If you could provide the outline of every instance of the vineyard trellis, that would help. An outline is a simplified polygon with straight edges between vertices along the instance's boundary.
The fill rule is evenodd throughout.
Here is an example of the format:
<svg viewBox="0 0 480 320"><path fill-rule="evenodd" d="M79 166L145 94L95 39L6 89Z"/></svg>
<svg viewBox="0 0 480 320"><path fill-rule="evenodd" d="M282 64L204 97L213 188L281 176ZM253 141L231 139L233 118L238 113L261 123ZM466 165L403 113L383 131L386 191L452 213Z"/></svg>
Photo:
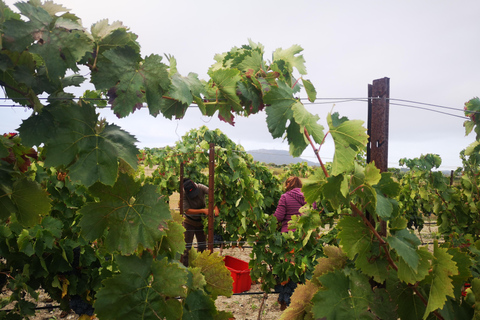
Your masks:
<svg viewBox="0 0 480 320"><path fill-rule="evenodd" d="M193 102L206 117L216 115L232 125L236 116L247 116L265 111L267 127L273 138L286 138L293 156L298 156L309 146L321 145L328 134L335 140L335 154L332 163L323 163L318 153L320 166L302 187L308 203L301 216L291 220L292 232L276 233L276 221L269 214L277 192L271 172L231 150L241 150L221 134L204 129L190 132L176 147L182 152L193 147L195 162L207 161L208 142L214 142L223 153L216 171L225 171L215 195L223 208L219 219L229 219L223 234L227 240L261 241L270 245L254 247L252 267L252 278L262 278L262 290L269 291L283 277L299 283L283 319L323 318L364 319L441 319L478 317L480 305L479 251L480 221L479 163L480 159L480 100L476 97L465 104L465 133L476 133L476 141L462 152L463 172L459 186L450 186L446 177L434 170L441 160L433 154L404 162L412 169L399 180L390 172L382 172L372 164L357 160L369 141L362 121L348 119L334 112L327 115L328 132L318 122L319 116L310 113L296 95L303 87L310 101L316 100L316 89L308 79L300 45L274 51L271 61L264 61L264 46L252 41L218 56L208 72L209 81L201 81L195 74L179 75L174 57L152 54L143 58L135 35L119 22L99 21L88 32L80 23L80 19L60 5L34 0L15 4L20 13L15 13L0 1L2 39L0 55L0 84L10 99L31 109L33 114L20 125L17 132L0 137L0 254L3 258L1 281L12 293L2 304L14 303L12 312L0 312L0 318L13 319L32 316L34 304L26 298L36 298L41 287L64 309L79 307L103 320L125 318L158 319L231 318L231 313L217 310L214 301L220 295L230 296L232 280L219 255L192 251L188 269L179 264L178 257L185 248L180 218L169 210L166 194L178 186L178 175L172 171L158 171L151 180L137 175L139 151L131 134L100 118L96 112L108 98L114 113L124 118L146 104L151 115L181 118ZM444 243L435 242L430 252L407 227L412 207L436 214ZM96 87L78 99L64 89L89 81ZM92 77L68 76L67 71L77 72L81 66L89 69ZM319 227L338 221L336 230L326 235L319 233ZM200 180L206 178L191 166L188 174ZM380 221L387 221L384 235L377 228ZM163 159L169 165L184 158ZM370 279L383 285L371 288Z"/></svg>

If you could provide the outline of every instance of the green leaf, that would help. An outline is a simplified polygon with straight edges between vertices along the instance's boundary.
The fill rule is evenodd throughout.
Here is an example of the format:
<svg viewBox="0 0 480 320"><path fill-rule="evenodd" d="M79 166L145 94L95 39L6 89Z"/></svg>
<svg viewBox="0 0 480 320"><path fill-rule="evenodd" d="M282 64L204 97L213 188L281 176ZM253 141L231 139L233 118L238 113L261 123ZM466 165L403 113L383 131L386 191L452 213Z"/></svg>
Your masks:
<svg viewBox="0 0 480 320"><path fill-rule="evenodd" d="M240 99L237 95L237 83L241 80L240 71L233 69L220 69L209 73L210 77L214 84L213 89L217 91L217 97L220 99L226 99L233 110L237 111L241 111L241 106Z"/></svg>
<svg viewBox="0 0 480 320"><path fill-rule="evenodd" d="M68 168L70 178L74 181L81 183L88 187L98 181L108 185L113 185L117 177L119 159L124 159L131 167L136 168L138 150L135 146L136 139L115 125L106 125L103 130L98 128L99 124L94 107L84 103L81 107L73 103L53 107L50 111L58 124L57 129L46 144L45 151L46 158L45 162L47 166L58 166L62 165Z"/></svg>
<svg viewBox="0 0 480 320"><path fill-rule="evenodd" d="M22 51L28 48L29 52L40 55L46 67L49 79L57 83L65 75L67 69L78 71L77 63L92 47L92 42L88 35L83 31L83 27L79 23L78 18L73 15L64 15L60 17L56 17L53 9L50 13L40 6L34 6L32 1L28 3L19 3L17 6L23 15L27 17L29 21L11 20L6 21L4 26L6 35L12 45L12 49L16 51ZM52 9L51 6L46 7Z"/></svg>
<svg viewBox="0 0 480 320"><path fill-rule="evenodd" d="M416 253L420 259L416 270L413 270L411 266L400 256L397 262L398 272L398 279L406 283L410 284L414 284L425 279L425 277L429 274L429 270L431 266L430 261L433 257L426 247L423 247L416 250Z"/></svg>
<svg viewBox="0 0 480 320"><path fill-rule="evenodd" d="M212 315L216 313L216 308L213 300L202 290L197 290L190 293L185 300L185 304L184 304L182 320L195 320L212 319Z"/></svg>
<svg viewBox="0 0 480 320"><path fill-rule="evenodd" d="M51 206L51 201L47 194L37 182L24 178L14 183L11 198L17 208L16 212L17 220L24 226L33 226L40 222L40 217L49 213Z"/></svg>
<svg viewBox="0 0 480 320"><path fill-rule="evenodd" d="M171 85L169 90L165 95L173 99L163 99L161 107L161 111L164 116L170 120L174 115L177 120L183 118L188 107L193 101L197 101L197 98L205 91L203 85L198 78L198 75L194 73L190 73L188 77L184 77L177 73L171 76Z"/></svg>
<svg viewBox="0 0 480 320"><path fill-rule="evenodd" d="M229 297L233 294L233 280L231 276L231 272L225 267L224 257L219 255L217 251L212 253L205 251L198 255L188 263L193 267L200 268L202 273L205 277L207 283L206 288L207 291L215 300L217 296L221 295Z"/></svg>
<svg viewBox="0 0 480 320"><path fill-rule="evenodd" d="M390 236L386 239L388 243L397 253L409 266L416 273L420 262L420 258L417 252L417 247L422 243L415 234L411 232L406 229L395 232L394 236Z"/></svg>
<svg viewBox="0 0 480 320"><path fill-rule="evenodd" d="M293 116L292 106L298 101L293 98L293 91L283 82L279 82L277 87L272 87L270 91L264 96L264 103L270 106L266 107L267 120L267 126L273 138L277 138L282 137L286 129L286 124Z"/></svg>
<svg viewBox="0 0 480 320"><path fill-rule="evenodd" d="M334 159L332 165L332 175L337 175L344 172L348 172L354 168L354 161L353 161L358 153L365 148L368 140L368 136L365 131L367 130L363 126L363 121L355 120L340 121L338 118L338 114L328 114L327 121L329 126L329 130L334 140L335 146L335 150Z"/></svg>
<svg viewBox="0 0 480 320"><path fill-rule="evenodd" d="M181 224L176 222L170 219L167 223L166 236L162 242L162 246L163 252L169 252L171 258L175 258L177 253L183 253L185 249L185 243L184 234L185 228Z"/></svg>
<svg viewBox="0 0 480 320"><path fill-rule="evenodd" d="M447 299L446 296L454 297L452 281L451 276L458 275L458 269L450 254L447 253L447 249L439 247L437 242L434 243L434 253L433 270L431 276L431 285L428 302L423 319L427 319L428 315L433 311L438 309L442 309Z"/></svg>
<svg viewBox="0 0 480 320"><path fill-rule="evenodd" d="M304 66L305 61L303 55L295 56L299 53L303 51L302 47L298 45L293 45L289 48L284 50L285 49L277 48L273 54L273 61L278 60L282 60L286 62L287 69L289 73L293 73L293 67L297 68L298 72L303 75L307 74L305 64Z"/></svg>
<svg viewBox="0 0 480 320"><path fill-rule="evenodd" d="M302 78L302 81L308 97L308 100L311 102L315 102L317 93L313 85L310 80L307 80Z"/></svg>
<svg viewBox="0 0 480 320"><path fill-rule="evenodd" d="M345 216L339 221L337 226L341 230L338 234L338 238L340 239L340 245L342 249L346 254L349 258L353 260L357 254L362 255L366 255L368 251L370 251L373 236L367 226L365 225L360 217L349 216Z"/></svg>
<svg viewBox="0 0 480 320"><path fill-rule="evenodd" d="M376 196L377 203L376 204L376 213L382 220L386 221L390 220L394 211L394 207L392 202L394 202L394 200L385 197L377 191Z"/></svg>
<svg viewBox="0 0 480 320"><path fill-rule="evenodd" d="M320 118L316 115L312 115L305 107L302 103L298 102L292 106L294 120L299 124L300 128L300 133L305 140L304 133L305 128L309 134L313 137L314 141L320 144L323 142L324 136L324 127L317 123ZM304 143L309 143L306 139Z"/></svg>
<svg viewBox="0 0 480 320"><path fill-rule="evenodd" d="M80 221L81 233L87 239L92 241L99 238L108 230L105 241L106 247L113 252L117 251L127 254L133 253L140 245L146 248L153 249L158 241L163 237L163 232L158 229L167 220L171 218L168 206L156 191L156 187L149 184L142 186L134 182L132 177L121 174L113 187L104 187L104 193L100 197L100 201L86 204L79 212L83 215Z"/></svg>
<svg viewBox="0 0 480 320"><path fill-rule="evenodd" d="M367 277L353 270L347 276L341 269L337 271L325 274L319 278L322 286L312 299L313 307L312 309L315 319L321 318L332 319L376 319L375 315L370 312L369 307L373 300L373 294Z"/></svg>
<svg viewBox="0 0 480 320"><path fill-rule="evenodd" d="M103 286L96 295L96 300L94 305L96 314L100 319L154 319L158 318L179 319L182 315L182 304L176 297L185 297L186 293L187 271L176 263L169 263L165 258L161 261L154 261L149 253L144 253L141 258L134 256L115 256L121 273L103 281Z"/></svg>
<svg viewBox="0 0 480 320"><path fill-rule="evenodd" d="M324 197L331 203L334 208L338 208L342 204L347 204L347 200L346 196L348 195L348 185L345 184L345 178L342 174L337 176L332 176L328 178L326 183L322 185L321 189Z"/></svg>
<svg viewBox="0 0 480 320"><path fill-rule="evenodd" d="M380 193L393 198L397 196L400 191L400 184L392 179L392 175L394 175L390 172L383 172L382 174L381 172L381 177L380 181L376 184L374 186L377 191L377 193Z"/></svg>

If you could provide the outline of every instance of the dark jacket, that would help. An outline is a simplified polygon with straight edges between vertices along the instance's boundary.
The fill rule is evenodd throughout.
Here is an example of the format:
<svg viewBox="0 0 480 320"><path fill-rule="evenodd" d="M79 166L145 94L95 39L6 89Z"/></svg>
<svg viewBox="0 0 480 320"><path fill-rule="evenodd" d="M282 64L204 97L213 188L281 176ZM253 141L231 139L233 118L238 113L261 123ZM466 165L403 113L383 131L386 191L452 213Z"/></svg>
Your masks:
<svg viewBox="0 0 480 320"><path fill-rule="evenodd" d="M291 219L293 215L300 215L299 209L306 204L304 196L300 188L295 188L283 194L280 199L276 210L274 214L278 221L282 224L281 228L281 232L288 232L288 223Z"/></svg>
<svg viewBox="0 0 480 320"><path fill-rule="evenodd" d="M188 209L202 209L206 207L205 195L208 195L209 189L208 187L202 184L198 183L196 185L199 191L198 195L194 198L189 198L185 191L183 194L183 205L184 213ZM203 217L194 215L185 215L185 222L189 224L198 226L203 225L201 221Z"/></svg>

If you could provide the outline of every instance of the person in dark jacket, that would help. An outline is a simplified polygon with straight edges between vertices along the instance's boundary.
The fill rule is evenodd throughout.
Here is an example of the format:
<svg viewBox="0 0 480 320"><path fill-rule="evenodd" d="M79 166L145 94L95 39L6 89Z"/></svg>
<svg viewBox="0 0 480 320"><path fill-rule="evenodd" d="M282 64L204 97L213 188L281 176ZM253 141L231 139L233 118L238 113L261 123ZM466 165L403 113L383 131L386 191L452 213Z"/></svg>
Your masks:
<svg viewBox="0 0 480 320"><path fill-rule="evenodd" d="M293 215L300 215L299 209L306 204L305 198L301 190L302 184L301 179L295 176L294 177L290 177L285 181L286 192L282 194L275 212L274 215L281 224L281 232L288 232L288 222L291 220Z"/></svg>
<svg viewBox="0 0 480 320"><path fill-rule="evenodd" d="M208 215L208 210L206 207L206 196L209 192L209 188L202 184L193 182L190 178L184 178L183 183L184 192L183 195L183 206L185 217L183 224L185 231L184 235L186 244L186 248L181 260L186 267L188 266L188 254L192 246L193 239L195 236L198 244L197 250L202 253L206 248L206 237L202 220L205 215ZM215 206L214 211L215 216L218 216L218 208Z"/></svg>

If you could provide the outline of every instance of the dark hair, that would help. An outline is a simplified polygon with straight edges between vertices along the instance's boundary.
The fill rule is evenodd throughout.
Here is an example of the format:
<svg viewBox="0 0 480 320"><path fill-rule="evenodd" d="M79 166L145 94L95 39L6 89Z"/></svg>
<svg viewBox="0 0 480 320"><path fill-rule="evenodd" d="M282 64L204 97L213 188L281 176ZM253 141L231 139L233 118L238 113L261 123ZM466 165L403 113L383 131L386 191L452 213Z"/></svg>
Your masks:
<svg viewBox="0 0 480 320"><path fill-rule="evenodd" d="M285 182L286 191L289 191L295 188L301 188L302 186L302 184L301 179L295 176L291 176L293 177L289 177Z"/></svg>

